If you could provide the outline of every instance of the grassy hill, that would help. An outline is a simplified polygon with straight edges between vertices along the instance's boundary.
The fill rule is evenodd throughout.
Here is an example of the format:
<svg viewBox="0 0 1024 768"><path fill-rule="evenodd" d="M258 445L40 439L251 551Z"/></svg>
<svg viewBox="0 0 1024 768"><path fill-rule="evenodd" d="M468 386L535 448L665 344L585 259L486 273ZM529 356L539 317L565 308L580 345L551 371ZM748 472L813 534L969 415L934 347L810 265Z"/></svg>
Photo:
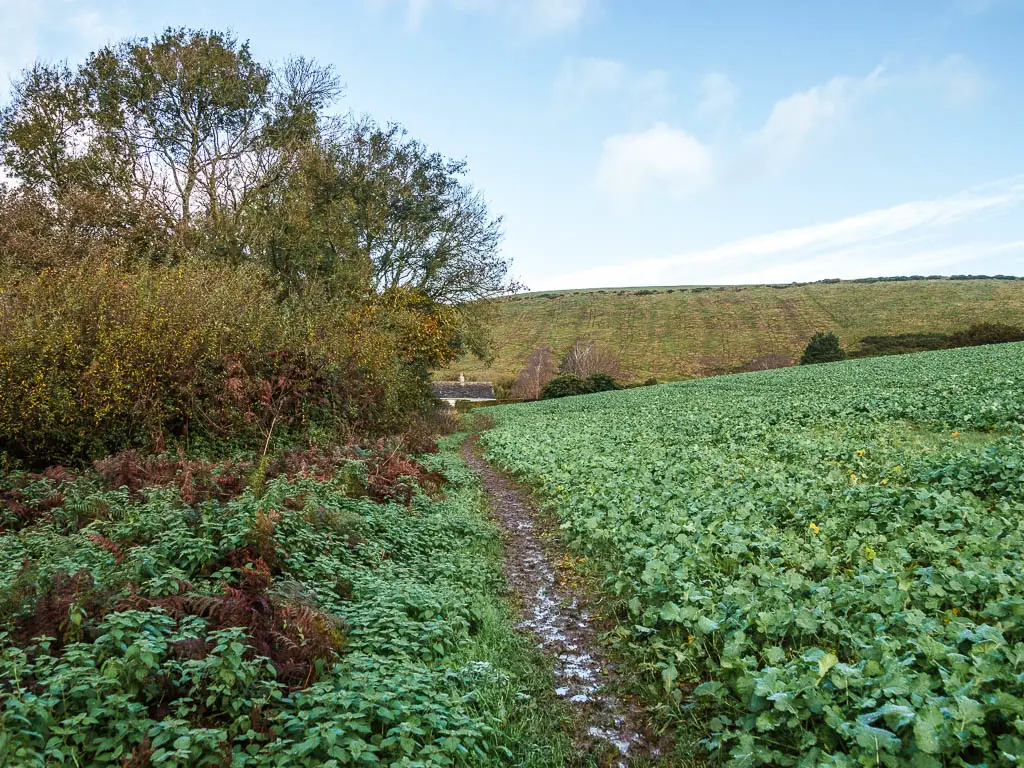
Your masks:
<svg viewBox="0 0 1024 768"><path fill-rule="evenodd" d="M498 380L515 375L535 347L549 343L560 356L579 337L614 350L632 379L677 379L706 374L743 363L761 355L780 354L797 359L810 336L817 331L836 330L844 347L852 347L863 336L907 332L950 332L981 321L1019 324L1024 316L1024 280L992 279L924 279L899 281L813 283L781 286L716 286L604 289L523 294L498 302L492 327L497 352L492 366L468 357L437 373L438 378L456 377L460 371L477 380Z"/></svg>

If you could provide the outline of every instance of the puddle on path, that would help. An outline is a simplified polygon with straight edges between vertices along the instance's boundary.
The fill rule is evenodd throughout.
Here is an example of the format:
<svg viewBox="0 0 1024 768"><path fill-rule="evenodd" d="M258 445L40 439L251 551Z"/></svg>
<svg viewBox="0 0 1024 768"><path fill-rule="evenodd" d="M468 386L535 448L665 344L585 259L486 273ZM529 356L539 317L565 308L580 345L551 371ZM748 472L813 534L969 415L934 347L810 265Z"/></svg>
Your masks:
<svg viewBox="0 0 1024 768"><path fill-rule="evenodd" d="M616 672L604 657L580 593L557 578L558 572L540 537L543 530L538 511L528 496L473 451L473 443L468 439L462 446L462 457L479 476L488 495L492 517L502 529L505 555L505 572L508 583L520 596L523 616L518 628L534 634L539 648L554 659L557 695L566 699L574 708L576 722L581 724L578 740L583 744L617 754L616 765L627 766L633 756L656 754L639 731L640 713L629 702L615 695L613 681Z"/></svg>

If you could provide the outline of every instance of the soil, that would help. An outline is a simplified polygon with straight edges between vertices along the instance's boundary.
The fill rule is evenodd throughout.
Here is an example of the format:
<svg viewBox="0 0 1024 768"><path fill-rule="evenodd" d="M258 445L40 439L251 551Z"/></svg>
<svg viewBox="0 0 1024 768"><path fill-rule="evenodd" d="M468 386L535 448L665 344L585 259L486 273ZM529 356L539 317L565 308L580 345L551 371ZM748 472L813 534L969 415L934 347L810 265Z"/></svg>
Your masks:
<svg viewBox="0 0 1024 768"><path fill-rule="evenodd" d="M560 568L563 553L558 553L542 514L530 495L474 452L474 441L467 440L462 447L462 455L469 467L479 475L489 500L491 517L500 527L504 545L504 571L510 590L516 594L523 614L517 628L534 635L539 649L553 658L556 694L565 699L572 708L576 726L575 741L587 754L609 755L608 765L627 766L641 756L648 760L657 755L658 749L643 735L645 719L640 707L616 692L622 690L615 667L601 648L594 617L588 607L593 598Z"/></svg>

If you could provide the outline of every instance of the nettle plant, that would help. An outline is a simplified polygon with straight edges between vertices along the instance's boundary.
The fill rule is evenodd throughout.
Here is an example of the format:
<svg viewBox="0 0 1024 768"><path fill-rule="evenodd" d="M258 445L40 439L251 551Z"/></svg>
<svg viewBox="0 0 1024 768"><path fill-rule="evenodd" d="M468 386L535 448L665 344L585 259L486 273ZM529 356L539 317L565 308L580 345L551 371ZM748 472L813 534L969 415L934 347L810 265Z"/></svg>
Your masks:
<svg viewBox="0 0 1024 768"><path fill-rule="evenodd" d="M509 756L509 738L500 729L503 713L476 703L486 690L506 684L499 670L463 669L457 652L481 628L481 595L495 588L499 574L484 556L491 531L474 511L469 475L447 456L428 457L429 468L384 445L287 451L268 463L261 496L242 482L255 459L219 462L128 454L101 462L98 470L78 474L58 469L39 475L12 473L0 478L0 699L0 763L14 765L74 764L124 766L262 766L499 764ZM443 499L438 488L442 468L450 481Z"/></svg>

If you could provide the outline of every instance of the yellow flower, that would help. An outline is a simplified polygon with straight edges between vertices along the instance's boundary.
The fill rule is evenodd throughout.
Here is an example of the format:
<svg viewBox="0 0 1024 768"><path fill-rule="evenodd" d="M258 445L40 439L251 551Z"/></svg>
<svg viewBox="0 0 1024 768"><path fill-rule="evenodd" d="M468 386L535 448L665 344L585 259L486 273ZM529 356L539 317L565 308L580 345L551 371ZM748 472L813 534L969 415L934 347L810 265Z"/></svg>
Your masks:
<svg viewBox="0 0 1024 768"><path fill-rule="evenodd" d="M880 484L884 486L888 484L888 480L887 479L883 479Z"/></svg>
<svg viewBox="0 0 1024 768"><path fill-rule="evenodd" d="M865 454L865 450L864 449L860 449L856 451L855 450L855 455L859 457L863 456Z"/></svg>
<svg viewBox="0 0 1024 768"><path fill-rule="evenodd" d="M818 525L813 522L809 523L809 529L814 535L818 535L820 533L820 529Z"/></svg>
<svg viewBox="0 0 1024 768"><path fill-rule="evenodd" d="M952 434L953 437L957 437L960 436L960 432L958 431L953 431Z"/></svg>

